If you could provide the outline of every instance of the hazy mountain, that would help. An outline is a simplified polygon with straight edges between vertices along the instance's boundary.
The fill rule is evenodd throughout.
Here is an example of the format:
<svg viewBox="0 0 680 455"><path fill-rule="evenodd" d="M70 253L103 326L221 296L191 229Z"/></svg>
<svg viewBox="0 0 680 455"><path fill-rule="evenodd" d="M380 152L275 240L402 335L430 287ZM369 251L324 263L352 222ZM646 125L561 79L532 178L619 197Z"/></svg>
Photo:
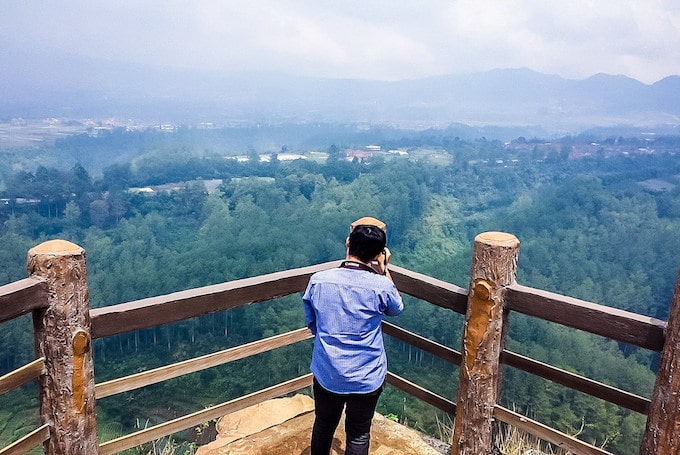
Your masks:
<svg viewBox="0 0 680 455"><path fill-rule="evenodd" d="M224 122L287 121L387 123L410 127L446 126L453 123L508 126L535 125L551 130L583 129L594 126L631 125L646 126L680 123L680 76L670 76L649 86L628 77L599 74L584 80L570 80L525 69L500 69L483 72L390 82L296 77L280 74L223 74L126 65L108 61L50 54L26 57L16 50L6 52L3 57L10 71L0 71L0 117L39 117L52 116L91 117L116 116L190 123L202 121Z"/></svg>

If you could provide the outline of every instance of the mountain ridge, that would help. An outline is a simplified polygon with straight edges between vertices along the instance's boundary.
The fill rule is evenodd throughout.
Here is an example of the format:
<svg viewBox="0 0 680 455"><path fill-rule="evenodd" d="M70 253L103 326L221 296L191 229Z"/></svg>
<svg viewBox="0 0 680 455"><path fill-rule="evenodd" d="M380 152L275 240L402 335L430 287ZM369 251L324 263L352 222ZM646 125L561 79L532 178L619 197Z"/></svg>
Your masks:
<svg viewBox="0 0 680 455"><path fill-rule="evenodd" d="M30 61L10 52L8 58L12 70L0 74L0 93L4 101L0 107L0 118L65 116L78 117L131 117L188 123L204 121L331 122L363 122L415 127L443 127L454 123L507 126L536 125L553 131L619 125L643 126L680 125L680 76L670 75L652 84L646 84L624 75L595 74L583 80L566 79L557 75L540 73L528 68L498 68L483 72L464 73L391 81L319 78L269 73L223 73L151 67L69 56L60 60L56 55Z"/></svg>

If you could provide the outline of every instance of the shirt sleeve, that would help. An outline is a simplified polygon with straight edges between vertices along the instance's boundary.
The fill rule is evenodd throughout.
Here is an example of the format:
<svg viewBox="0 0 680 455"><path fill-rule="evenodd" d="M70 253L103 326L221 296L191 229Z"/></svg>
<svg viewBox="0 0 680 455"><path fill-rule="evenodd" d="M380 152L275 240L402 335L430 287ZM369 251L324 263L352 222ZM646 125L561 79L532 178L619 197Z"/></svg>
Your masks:
<svg viewBox="0 0 680 455"><path fill-rule="evenodd" d="M311 297L313 286L310 282L302 298L304 310L306 325L309 328L313 335L316 335L316 315L313 307L311 301Z"/></svg>
<svg viewBox="0 0 680 455"><path fill-rule="evenodd" d="M392 288L386 291L380 298L385 300L383 300L384 309L383 311L385 315L390 316L397 316L402 312L404 307L403 302L401 296L397 290L393 285Z"/></svg>

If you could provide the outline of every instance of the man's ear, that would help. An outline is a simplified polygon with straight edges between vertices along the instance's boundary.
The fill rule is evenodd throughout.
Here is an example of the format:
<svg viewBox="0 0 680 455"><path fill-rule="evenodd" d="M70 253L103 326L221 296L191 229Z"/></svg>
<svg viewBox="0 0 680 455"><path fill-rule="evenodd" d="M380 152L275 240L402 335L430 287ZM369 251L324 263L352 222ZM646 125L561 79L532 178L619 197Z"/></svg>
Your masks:
<svg viewBox="0 0 680 455"><path fill-rule="evenodd" d="M345 246L346 244L346 248L349 248L349 235L346 239Z"/></svg>

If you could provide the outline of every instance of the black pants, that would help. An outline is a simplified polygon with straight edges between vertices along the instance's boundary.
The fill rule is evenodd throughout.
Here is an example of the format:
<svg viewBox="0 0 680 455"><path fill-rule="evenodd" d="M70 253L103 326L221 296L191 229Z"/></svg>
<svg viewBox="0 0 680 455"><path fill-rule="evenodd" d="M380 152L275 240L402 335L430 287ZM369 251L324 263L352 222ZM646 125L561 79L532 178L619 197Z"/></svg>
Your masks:
<svg viewBox="0 0 680 455"><path fill-rule="evenodd" d="M378 400L382 392L383 386L373 392L366 394L336 394L324 389L314 378L315 421L312 432L311 447L311 455L329 455L335 431L341 418L343 408L346 407L345 411L346 455L367 455L369 449L371 424Z"/></svg>

